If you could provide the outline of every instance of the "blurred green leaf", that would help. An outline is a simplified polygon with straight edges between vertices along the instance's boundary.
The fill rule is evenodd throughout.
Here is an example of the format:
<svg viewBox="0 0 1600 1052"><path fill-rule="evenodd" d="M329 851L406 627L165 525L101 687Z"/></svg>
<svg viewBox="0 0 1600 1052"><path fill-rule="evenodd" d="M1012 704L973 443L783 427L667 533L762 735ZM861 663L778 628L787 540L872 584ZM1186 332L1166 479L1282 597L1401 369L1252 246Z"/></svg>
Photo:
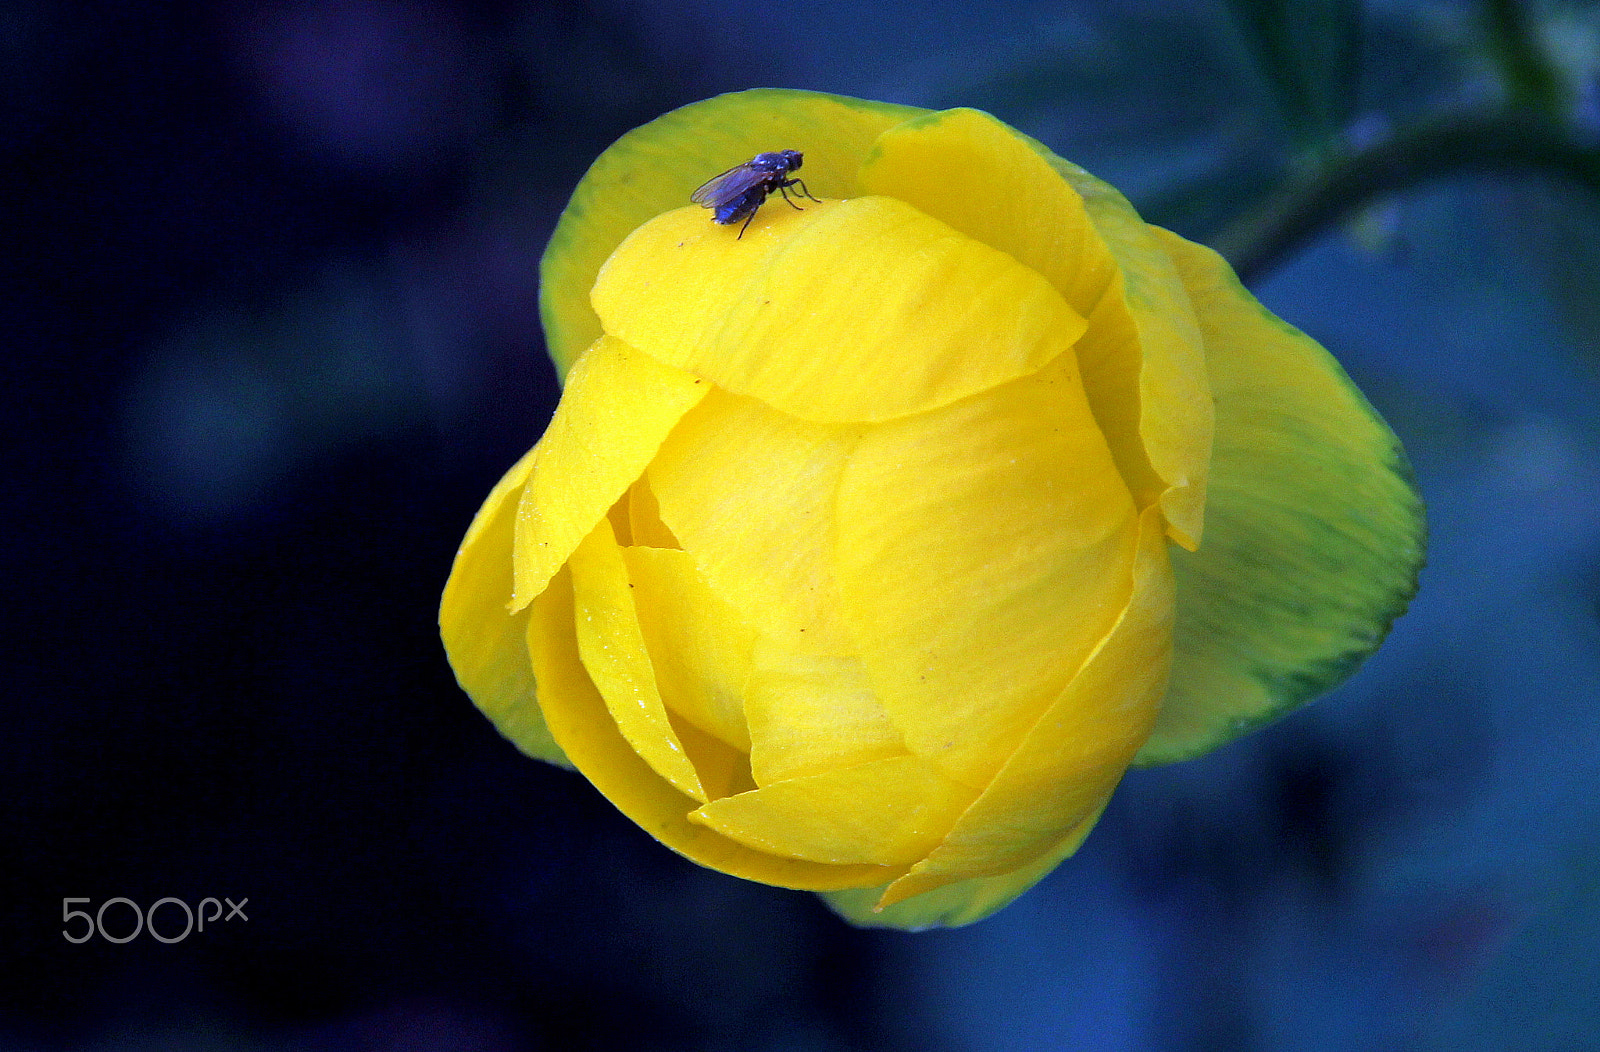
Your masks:
<svg viewBox="0 0 1600 1052"><path fill-rule="evenodd" d="M1207 19L1203 10L1142 11L1137 18L1107 14L1063 23L1050 33L1035 34L1002 46L977 47L932 58L918 72L906 92L934 108L967 104L995 113L1131 195L1158 192L1175 181L1187 182L1250 158L1253 162L1280 149L1281 137L1271 118L1271 101L1220 13Z"/></svg>
<svg viewBox="0 0 1600 1052"><path fill-rule="evenodd" d="M1358 97L1363 20L1361 0L1227 0L1237 28L1262 77L1270 85L1277 108L1292 141L1301 149L1318 152L1341 132L1354 116Z"/></svg>
<svg viewBox="0 0 1600 1052"><path fill-rule="evenodd" d="M1600 191L1600 186L1585 188L1568 182L1546 178L1522 179L1511 188L1511 215L1504 215L1501 252L1514 253L1532 269L1555 307L1559 321L1572 338L1573 345L1586 354L1592 368L1600 368Z"/></svg>
<svg viewBox="0 0 1600 1052"><path fill-rule="evenodd" d="M1531 14L1523 0L1484 0L1484 14L1491 54L1496 63L1511 106L1537 107L1553 117L1560 114L1565 107L1566 99L1559 75L1536 39Z"/></svg>

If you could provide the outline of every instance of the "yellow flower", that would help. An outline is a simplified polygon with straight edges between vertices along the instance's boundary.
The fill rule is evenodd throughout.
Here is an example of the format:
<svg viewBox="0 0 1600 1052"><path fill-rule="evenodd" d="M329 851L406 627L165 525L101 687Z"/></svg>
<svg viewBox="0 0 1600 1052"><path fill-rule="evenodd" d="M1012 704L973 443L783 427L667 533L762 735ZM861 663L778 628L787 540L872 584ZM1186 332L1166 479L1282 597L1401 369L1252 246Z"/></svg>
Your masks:
<svg viewBox="0 0 1600 1052"><path fill-rule="evenodd" d="M530 755L575 767L649 833L696 862L757 881L819 891L855 922L910 927L971 922L1012 900L1078 847L1128 766L1196 756L1328 689L1373 649L1412 593L1421 556L1422 515L1396 438L1318 345L1263 310L1214 253L1144 223L1118 193L983 112L926 111L805 92L757 90L690 105L629 134L601 156L576 190L543 262L543 318L565 395L542 440L492 491L459 551L440 614L444 641L462 686L509 738ZM759 152L802 150L806 185L822 202L769 200L742 236L684 200L702 180Z"/></svg>

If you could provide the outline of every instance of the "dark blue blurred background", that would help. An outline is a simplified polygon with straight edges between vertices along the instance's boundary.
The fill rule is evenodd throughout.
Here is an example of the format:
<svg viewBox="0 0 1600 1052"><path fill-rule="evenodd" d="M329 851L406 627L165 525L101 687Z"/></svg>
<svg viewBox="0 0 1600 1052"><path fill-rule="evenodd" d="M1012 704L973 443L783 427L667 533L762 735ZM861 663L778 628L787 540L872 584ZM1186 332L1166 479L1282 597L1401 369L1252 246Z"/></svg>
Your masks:
<svg viewBox="0 0 1600 1052"><path fill-rule="evenodd" d="M686 864L622 819L580 778L519 757L458 692L436 639L435 604L461 534L494 480L540 433L557 396L536 320L536 261L566 196L591 159L620 133L674 106L726 90L769 84L992 111L1130 192L1151 217L1204 240L1224 239L1279 186L1422 115L1505 103L1509 64L1490 23L1506 3L1369 3L1299 0L1287 54L1241 14L1269 1L865 2L319 0L158 5L11 0L0 19L8 274L1 303L11 483L5 487L9 744L0 771L5 843L0 1049L656 1049L754 1052L1577 1048L1600 1033L1600 442L1600 213L1593 185L1525 165L1451 174L1356 205L1251 272L1258 295L1337 354L1406 440L1429 503L1434 545L1422 592L1384 650L1342 690L1277 726L1190 765L1133 774L1081 854L1013 907L972 929L916 936L849 930L809 896L749 885ZM64 898L158 900L247 899L246 916L172 942L64 938ZM1600 16L1592 5L1523 5L1575 135L1592 135L1600 112ZM1283 73L1327 37L1322 80ZM115 935L133 930L128 906L102 915Z"/></svg>

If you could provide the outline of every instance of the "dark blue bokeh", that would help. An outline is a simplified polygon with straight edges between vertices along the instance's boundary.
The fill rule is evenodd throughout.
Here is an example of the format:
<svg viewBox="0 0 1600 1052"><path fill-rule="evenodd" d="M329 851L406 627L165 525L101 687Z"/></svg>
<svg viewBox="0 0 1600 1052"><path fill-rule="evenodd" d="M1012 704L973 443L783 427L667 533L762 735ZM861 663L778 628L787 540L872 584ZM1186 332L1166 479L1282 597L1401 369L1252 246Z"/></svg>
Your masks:
<svg viewBox="0 0 1600 1052"><path fill-rule="evenodd" d="M1220 172L1244 196L1282 161L1285 136L1238 60L1221 4L866 2L313 0L157 5L20 0L3 17L5 185L12 260L0 305L12 476L5 493L11 741L0 773L6 843L0 1048L857 1050L1576 1048L1600 1023L1600 807L1600 428L1600 205L1582 189L1534 172L1463 175L1373 204L1255 282L1268 305L1337 354L1408 443L1430 510L1434 546L1422 593L1383 651L1341 691L1287 721L1198 762L1132 775L1082 853L1017 904L973 929L913 936L848 929L810 896L750 885L686 864L625 821L581 779L520 757L459 693L436 639L436 601L463 530L497 476L538 437L557 397L536 319L537 259L568 191L596 153L627 129L690 100L755 84L803 87L926 105L982 105L1131 192L1157 216L1203 238L1229 201L1180 192ZM1394 4L1372 11L1359 128L1483 93L1468 6ZM247 916L173 943L63 939L63 898L159 900L248 897ZM1593 120L1600 20L1577 8L1550 28Z"/></svg>

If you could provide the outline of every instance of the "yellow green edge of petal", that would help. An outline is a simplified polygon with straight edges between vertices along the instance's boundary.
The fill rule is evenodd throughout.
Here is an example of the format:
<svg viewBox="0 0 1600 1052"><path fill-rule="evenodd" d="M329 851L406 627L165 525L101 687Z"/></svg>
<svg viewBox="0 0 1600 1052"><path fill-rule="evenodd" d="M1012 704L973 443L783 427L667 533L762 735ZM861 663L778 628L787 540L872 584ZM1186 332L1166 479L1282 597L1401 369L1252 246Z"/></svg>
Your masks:
<svg viewBox="0 0 1600 1052"><path fill-rule="evenodd" d="M824 101L868 116L879 115L885 128L930 110L799 89L758 88L720 95L675 109L625 134L603 152L580 181L561 216L540 262L540 313L548 350L562 381L574 360L600 333L597 318L590 329L583 324L583 313L576 320L563 316L563 308L551 290L563 284L552 279L573 261L568 258L574 251L582 258L587 204L613 150L652 139L675 125L720 125L742 127L735 118L746 108L791 112ZM616 220L616 236L593 260L593 269L582 266L589 279L575 295L582 297L582 311L593 318L587 302L588 290L602 262L627 234L653 216L686 204L693 188L662 179L648 194L655 207ZM751 155L762 150L790 148L791 144L770 142L752 135ZM706 177L718 174L707 170Z"/></svg>
<svg viewBox="0 0 1600 1052"><path fill-rule="evenodd" d="M1137 768L1160 766L1202 757L1261 727L1271 724L1341 685L1376 651L1418 590L1426 545L1426 525L1419 513L1416 540L1417 558L1400 588L1393 590L1389 604L1376 612L1369 640L1342 652L1276 675L1254 675L1273 703L1247 716L1227 716L1213 734L1194 738L1186 744L1140 750L1130 766ZM1397 444L1392 461L1385 466L1415 492L1415 478L1408 460ZM1173 563L1181 597L1184 573L1182 555L1173 553ZM1181 598L1178 605L1178 619L1184 618Z"/></svg>
<svg viewBox="0 0 1600 1052"><path fill-rule="evenodd" d="M1334 654L1272 669L1267 662L1237 665L1259 686L1268 703L1247 714L1224 712L1210 724L1211 732L1162 741L1159 728L1135 758L1132 767L1151 767L1198 758L1254 730L1279 719L1342 684L1379 647L1417 592L1426 557L1427 527L1413 469L1398 438L1333 356L1304 333L1267 310L1240 282L1230 266L1223 264L1224 288L1259 313L1262 318L1313 357L1314 364L1334 379L1351 400L1349 409L1367 416L1385 442L1371 447L1373 473L1389 473L1402 500L1393 505L1393 537L1398 542L1410 542L1409 549L1397 544L1392 558L1382 563L1384 569L1406 568L1388 590L1386 601L1371 608L1363 624L1348 622L1346 636L1357 642ZM1185 618L1184 582L1193 565L1207 558L1204 544L1197 553L1174 549L1170 552L1178 590L1178 640L1168 698L1170 703L1182 691L1184 652L1181 645ZM1213 474L1214 494L1226 493L1226 487L1215 484L1226 479L1226 451L1212 463L1223 467L1223 474ZM1190 244L1194 252L1220 259L1212 250ZM1208 359L1226 349L1208 347ZM1175 242L1179 238L1166 230L1161 235Z"/></svg>

